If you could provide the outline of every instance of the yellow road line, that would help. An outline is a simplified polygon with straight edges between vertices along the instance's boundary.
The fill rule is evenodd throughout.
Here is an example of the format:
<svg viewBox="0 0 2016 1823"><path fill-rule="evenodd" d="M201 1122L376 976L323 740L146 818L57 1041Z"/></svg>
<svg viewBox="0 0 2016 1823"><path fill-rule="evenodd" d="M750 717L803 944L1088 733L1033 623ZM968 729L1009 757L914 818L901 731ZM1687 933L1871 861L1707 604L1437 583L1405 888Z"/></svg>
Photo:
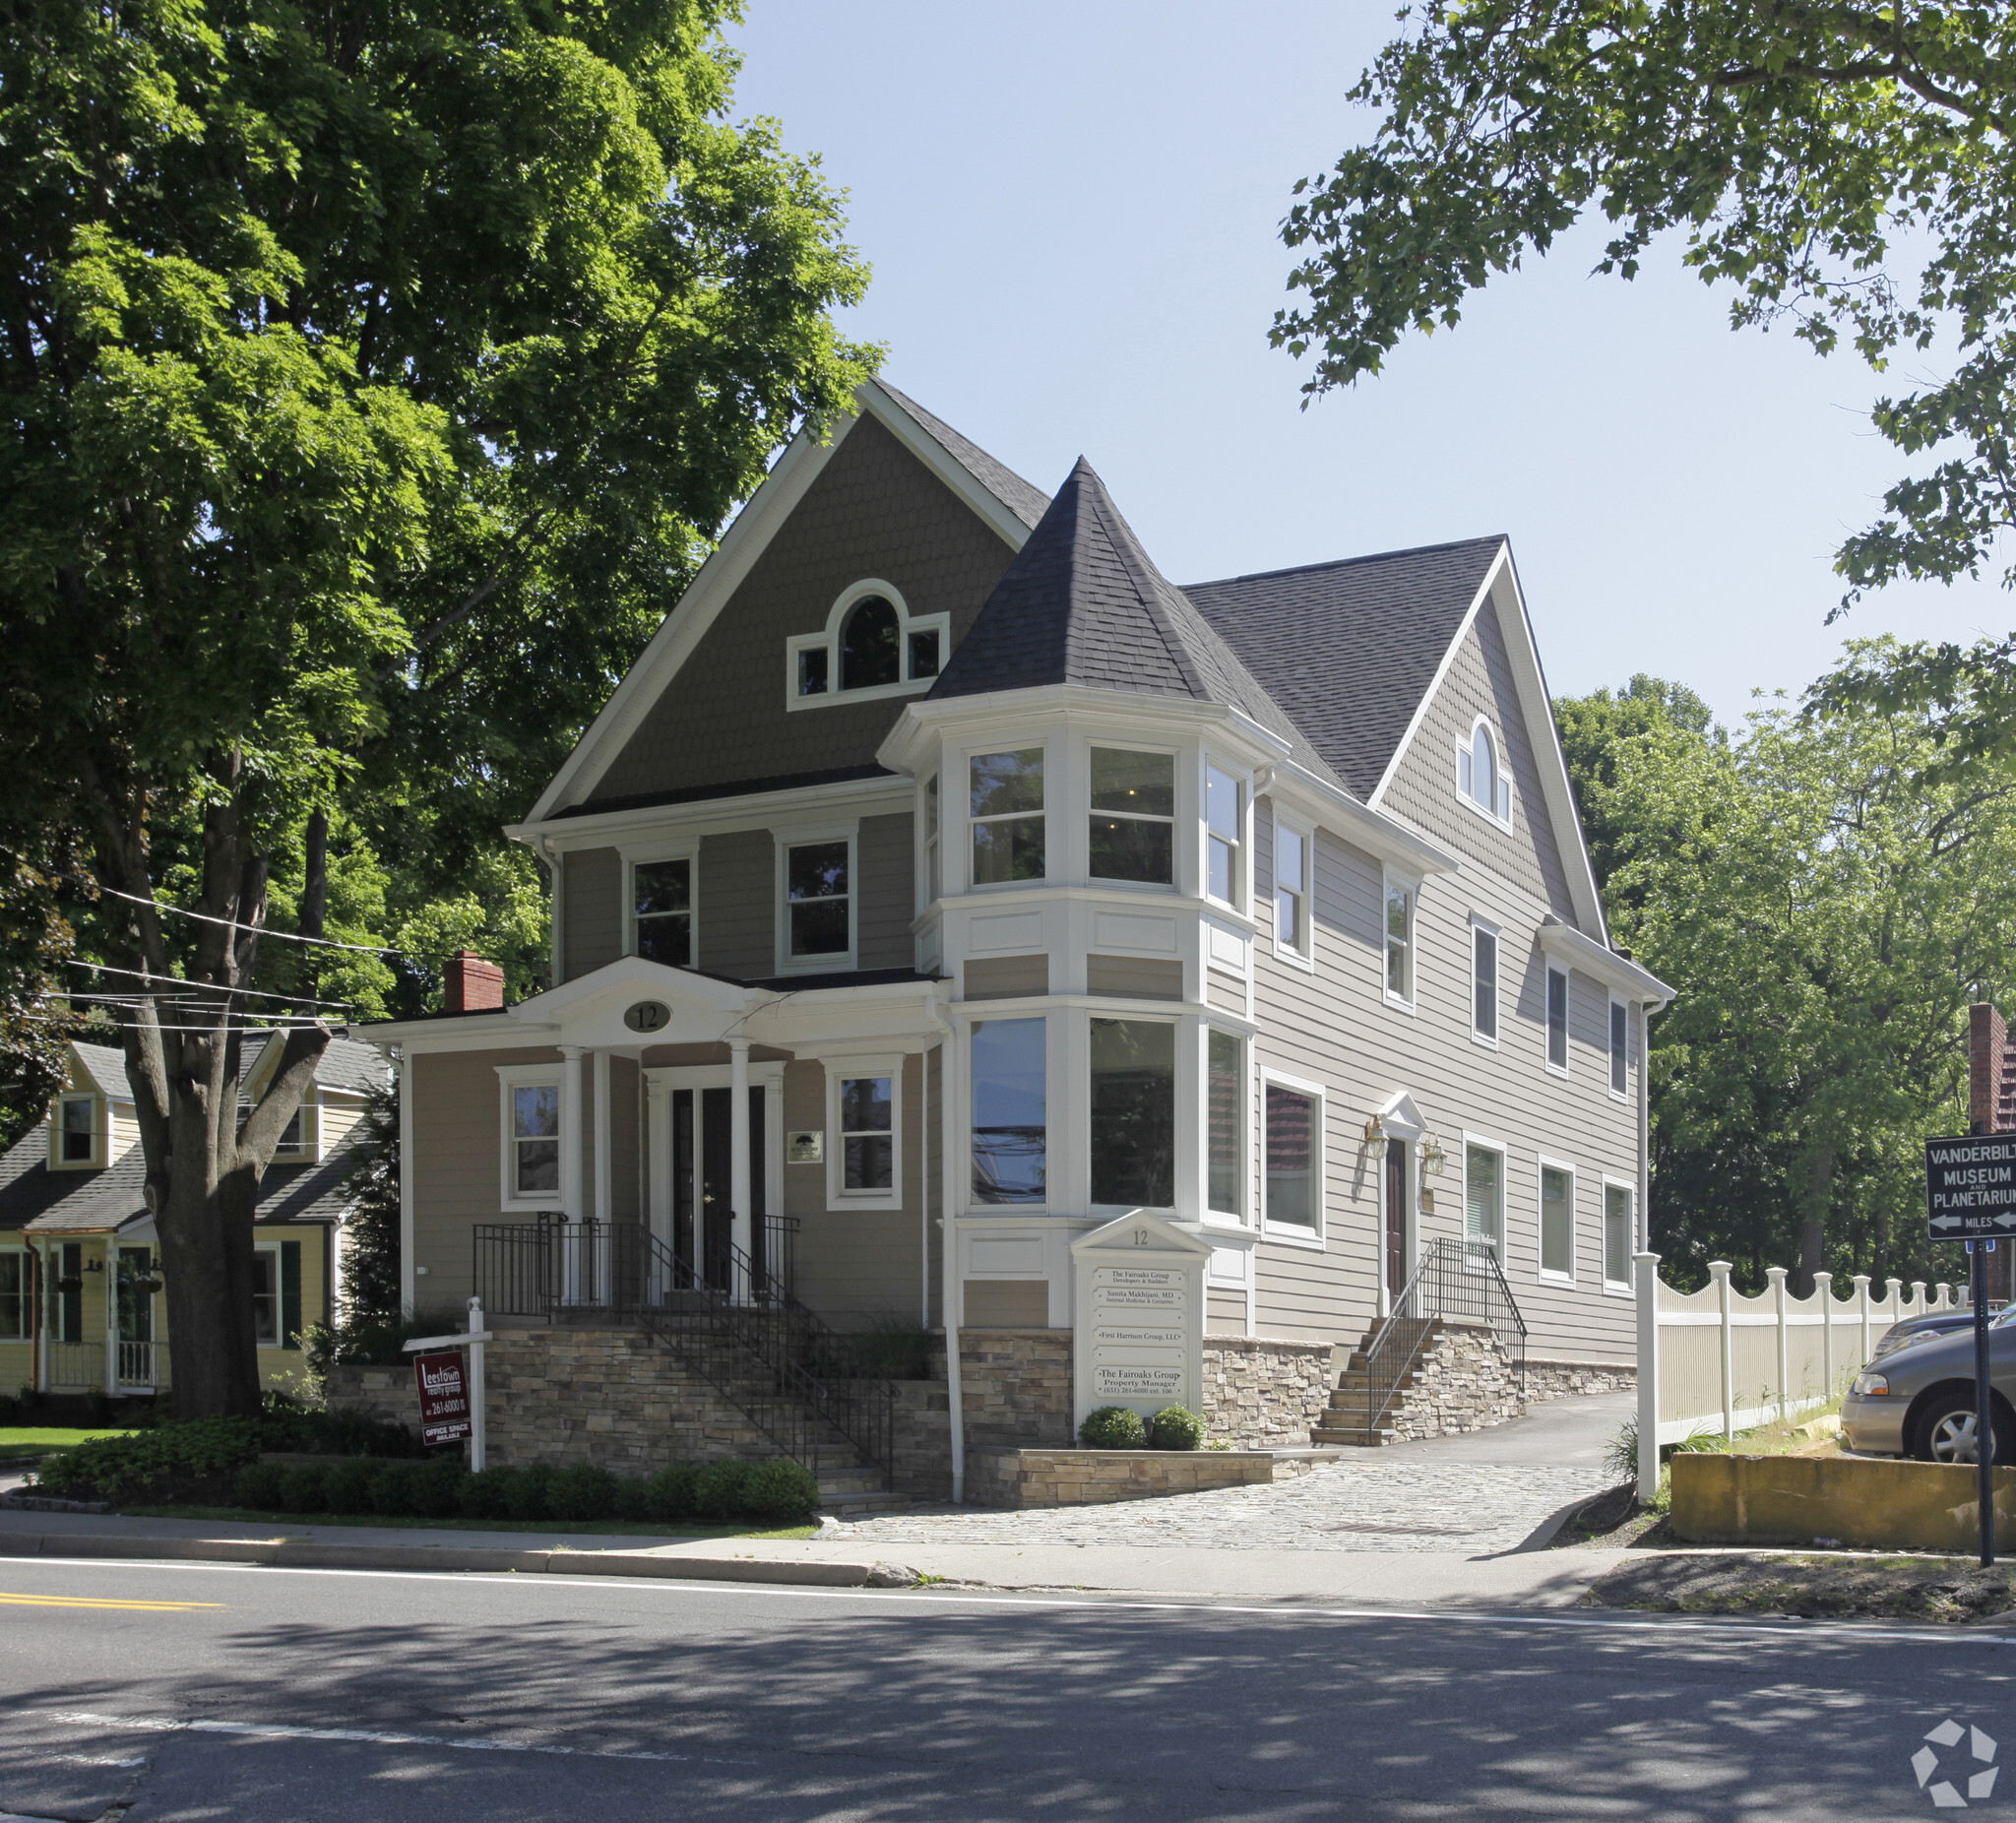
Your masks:
<svg viewBox="0 0 2016 1823"><path fill-rule="evenodd" d="M176 1601L158 1601L32 1595L0 1592L0 1604L174 1612L220 1607L225 1604Z"/></svg>

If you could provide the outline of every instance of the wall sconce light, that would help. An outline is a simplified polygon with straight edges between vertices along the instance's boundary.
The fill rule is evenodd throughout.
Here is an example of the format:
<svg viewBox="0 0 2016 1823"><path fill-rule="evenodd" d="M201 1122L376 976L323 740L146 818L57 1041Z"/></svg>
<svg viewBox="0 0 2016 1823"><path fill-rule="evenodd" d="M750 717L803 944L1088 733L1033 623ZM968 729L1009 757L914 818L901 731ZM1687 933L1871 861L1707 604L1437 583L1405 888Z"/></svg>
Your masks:
<svg viewBox="0 0 2016 1823"><path fill-rule="evenodd" d="M1439 1174L1447 1158L1435 1135L1428 1134L1421 1143L1421 1166L1427 1174Z"/></svg>
<svg viewBox="0 0 2016 1823"><path fill-rule="evenodd" d="M85 1263L84 1269L85 1273L102 1273L104 1269L103 1262L94 1258Z"/></svg>
<svg viewBox="0 0 2016 1823"><path fill-rule="evenodd" d="M1389 1142L1381 1117L1378 1113L1374 1113L1366 1124L1363 1137L1365 1154L1370 1163L1376 1164L1384 1161Z"/></svg>

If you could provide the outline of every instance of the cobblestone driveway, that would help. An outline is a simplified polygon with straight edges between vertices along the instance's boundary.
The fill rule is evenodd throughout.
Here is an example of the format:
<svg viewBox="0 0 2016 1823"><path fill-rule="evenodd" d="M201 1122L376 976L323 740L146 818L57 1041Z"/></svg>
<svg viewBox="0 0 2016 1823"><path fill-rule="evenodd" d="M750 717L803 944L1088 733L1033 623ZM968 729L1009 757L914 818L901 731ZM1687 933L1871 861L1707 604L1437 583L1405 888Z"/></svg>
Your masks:
<svg viewBox="0 0 2016 1823"><path fill-rule="evenodd" d="M945 1508L845 1522L837 1535L870 1546L901 1543L1119 1545L1170 1548L1354 1550L1488 1553L1512 1549L1560 1507L1609 1486L1614 1478L1594 1468L1485 1466L1423 1463L1353 1463L1321 1467L1293 1480L1097 1506L1002 1511Z"/></svg>

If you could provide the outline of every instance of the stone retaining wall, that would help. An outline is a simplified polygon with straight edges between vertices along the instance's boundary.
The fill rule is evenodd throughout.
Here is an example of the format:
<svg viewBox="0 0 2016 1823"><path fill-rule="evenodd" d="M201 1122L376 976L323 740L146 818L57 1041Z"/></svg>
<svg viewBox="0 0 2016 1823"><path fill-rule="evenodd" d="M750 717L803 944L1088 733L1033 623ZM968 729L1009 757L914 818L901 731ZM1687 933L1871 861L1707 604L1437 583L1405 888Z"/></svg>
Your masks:
<svg viewBox="0 0 2016 1823"><path fill-rule="evenodd" d="M1564 1397L1631 1391L1636 1389L1636 1365L1527 1359L1525 1375L1525 1398L1528 1405L1544 1403Z"/></svg>
<svg viewBox="0 0 2016 1823"><path fill-rule="evenodd" d="M1202 1413L1212 1439L1228 1441L1237 1449L1304 1448L1310 1444L1310 1429L1327 1407L1333 1380L1333 1345L1265 1339L1205 1335L1202 1352Z"/></svg>
<svg viewBox="0 0 2016 1823"><path fill-rule="evenodd" d="M375 1420L401 1423L418 1432L420 1421L415 1377L410 1361L398 1367L336 1365L327 1370L324 1387L325 1404L332 1409L354 1410Z"/></svg>
<svg viewBox="0 0 2016 1823"><path fill-rule="evenodd" d="M1385 1419L1398 1440L1459 1434L1501 1423L1521 1414L1517 1383L1508 1360L1487 1324L1444 1317L1412 1370L1411 1383L1402 1392Z"/></svg>
<svg viewBox="0 0 2016 1823"><path fill-rule="evenodd" d="M970 1448L967 1458L967 1497L970 1504L1010 1508L1107 1503L1274 1480L1277 1460L1267 1452L1051 1450ZM1305 1472L1307 1464L1283 1464L1286 1473Z"/></svg>
<svg viewBox="0 0 2016 1823"><path fill-rule="evenodd" d="M1069 1330L1047 1329L1009 1330L964 1329L960 1332L963 1406L968 1447L1068 1447L1074 1442L1073 1339Z"/></svg>

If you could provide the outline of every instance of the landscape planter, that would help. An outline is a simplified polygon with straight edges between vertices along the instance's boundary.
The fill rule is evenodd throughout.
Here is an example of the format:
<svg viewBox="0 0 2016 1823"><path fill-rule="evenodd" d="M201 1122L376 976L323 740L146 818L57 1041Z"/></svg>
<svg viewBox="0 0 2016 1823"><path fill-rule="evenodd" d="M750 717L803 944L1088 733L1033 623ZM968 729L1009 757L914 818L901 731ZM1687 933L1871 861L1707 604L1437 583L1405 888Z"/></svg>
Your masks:
<svg viewBox="0 0 2016 1823"><path fill-rule="evenodd" d="M1861 1548L1974 1553L1980 1542L1975 1466L1852 1457L1824 1458L1681 1452L1671 1458L1671 1529L1677 1537L1696 1542L1809 1545L1821 1541ZM2016 1468L1993 1471L1997 1540L2016 1547Z"/></svg>
<svg viewBox="0 0 2016 1823"><path fill-rule="evenodd" d="M1111 1450L1079 1448L970 1448L967 1453L967 1499L974 1505L1016 1508L1107 1503L1275 1480L1278 1472L1298 1473L1306 1470L1305 1452Z"/></svg>

